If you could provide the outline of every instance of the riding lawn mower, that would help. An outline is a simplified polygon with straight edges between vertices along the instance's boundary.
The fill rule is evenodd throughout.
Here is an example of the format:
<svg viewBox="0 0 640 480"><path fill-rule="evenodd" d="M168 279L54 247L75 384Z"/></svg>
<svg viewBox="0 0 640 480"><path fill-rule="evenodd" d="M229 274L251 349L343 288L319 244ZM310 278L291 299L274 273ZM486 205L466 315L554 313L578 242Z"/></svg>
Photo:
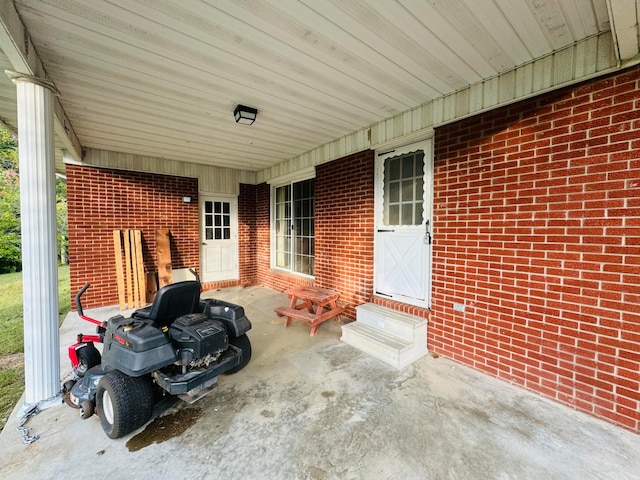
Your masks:
<svg viewBox="0 0 640 480"><path fill-rule="evenodd" d="M137 310L128 318L118 314L104 322L87 316L83 312L81 297L90 286L86 283L74 298L79 317L98 326L95 335L79 334L76 343L67 348L75 377L64 384L66 404L79 409L82 419L90 418L96 413L107 436L114 439L124 436L145 424L151 417L156 399L168 394L175 395L191 404L215 388L218 375L236 373L247 365L251 357L251 345L246 332L252 327L241 306L214 299L200 300L201 284L197 281L185 281L164 286L159 290L150 306ZM96 348L95 343L103 343L102 353Z"/></svg>

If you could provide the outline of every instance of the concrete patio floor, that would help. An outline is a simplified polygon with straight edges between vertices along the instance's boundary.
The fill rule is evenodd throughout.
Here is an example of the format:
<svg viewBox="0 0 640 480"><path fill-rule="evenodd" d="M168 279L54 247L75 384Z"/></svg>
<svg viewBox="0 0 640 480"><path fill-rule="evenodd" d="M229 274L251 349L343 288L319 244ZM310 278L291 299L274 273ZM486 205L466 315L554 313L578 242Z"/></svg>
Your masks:
<svg viewBox="0 0 640 480"><path fill-rule="evenodd" d="M0 477L4 480L34 478L42 480L86 477L100 479L352 479L502 479L640 479L640 436L624 430L442 358L428 356L399 372L339 341L341 324L329 321L321 325L316 336L310 338L308 326L297 321L287 330L272 308L289 303L285 295L263 287L237 288L203 294L243 305L254 326L249 333L253 348L252 362L238 374L219 378L219 385L211 394L191 405L171 399L158 404L151 422L124 438L112 441L104 434L96 417L82 421L76 411L64 405L48 408L28 421L29 432L41 435L39 441L24 447L18 432L15 411L0 437ZM78 332L92 333L92 327L71 312L61 328L61 353L63 372L70 370L65 350ZM95 309L89 315L107 319L116 309Z"/></svg>

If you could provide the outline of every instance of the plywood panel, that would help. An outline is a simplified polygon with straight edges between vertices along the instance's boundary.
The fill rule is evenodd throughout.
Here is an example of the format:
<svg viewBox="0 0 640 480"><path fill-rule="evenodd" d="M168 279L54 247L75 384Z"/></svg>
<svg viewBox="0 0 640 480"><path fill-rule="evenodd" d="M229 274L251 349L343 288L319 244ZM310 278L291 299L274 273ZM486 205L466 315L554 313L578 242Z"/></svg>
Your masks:
<svg viewBox="0 0 640 480"><path fill-rule="evenodd" d="M142 243L142 235L140 230L113 230L114 256L118 289L119 306L121 310L129 308L138 308L144 305L146 301L146 279L144 269Z"/></svg>
<svg viewBox="0 0 640 480"><path fill-rule="evenodd" d="M170 234L169 230L156 230L155 238L156 242L158 277L158 283L160 288L166 285L173 283L172 264L170 242Z"/></svg>

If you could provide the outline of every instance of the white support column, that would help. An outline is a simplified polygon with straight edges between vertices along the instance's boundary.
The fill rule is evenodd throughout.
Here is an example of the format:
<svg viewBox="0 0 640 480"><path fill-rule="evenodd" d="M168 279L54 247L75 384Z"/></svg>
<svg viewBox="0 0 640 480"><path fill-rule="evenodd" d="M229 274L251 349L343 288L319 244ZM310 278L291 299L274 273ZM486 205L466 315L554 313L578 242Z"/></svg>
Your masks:
<svg viewBox="0 0 640 480"><path fill-rule="evenodd" d="M29 76L7 72L17 86L18 132L23 280L25 391L24 410L36 404L41 408L60 402L58 396L60 389L60 354L58 318L58 287L56 231L55 164L53 110L55 87L49 82Z"/></svg>

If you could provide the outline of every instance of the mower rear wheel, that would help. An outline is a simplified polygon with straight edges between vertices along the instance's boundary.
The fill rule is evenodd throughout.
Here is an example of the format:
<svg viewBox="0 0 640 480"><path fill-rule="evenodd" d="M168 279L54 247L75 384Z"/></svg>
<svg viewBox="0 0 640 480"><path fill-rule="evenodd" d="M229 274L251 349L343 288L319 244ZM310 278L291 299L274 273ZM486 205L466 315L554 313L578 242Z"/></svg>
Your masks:
<svg viewBox="0 0 640 480"><path fill-rule="evenodd" d="M108 437L115 439L124 436L145 424L151 416L153 409L153 396L152 383L149 377L131 377L119 371L115 370L108 373L99 381L96 392L96 406L102 427Z"/></svg>
<svg viewBox="0 0 640 480"><path fill-rule="evenodd" d="M101 357L100 353L92 343L89 343L77 349L76 352L78 359L78 364L74 371L77 377L82 378L89 369L101 363Z"/></svg>
<svg viewBox="0 0 640 480"><path fill-rule="evenodd" d="M228 374L232 374L236 373L244 368L250 361L252 352L251 347L251 343L246 333L238 337L230 337L228 342L232 345L241 349L242 353L240 364L224 373Z"/></svg>

